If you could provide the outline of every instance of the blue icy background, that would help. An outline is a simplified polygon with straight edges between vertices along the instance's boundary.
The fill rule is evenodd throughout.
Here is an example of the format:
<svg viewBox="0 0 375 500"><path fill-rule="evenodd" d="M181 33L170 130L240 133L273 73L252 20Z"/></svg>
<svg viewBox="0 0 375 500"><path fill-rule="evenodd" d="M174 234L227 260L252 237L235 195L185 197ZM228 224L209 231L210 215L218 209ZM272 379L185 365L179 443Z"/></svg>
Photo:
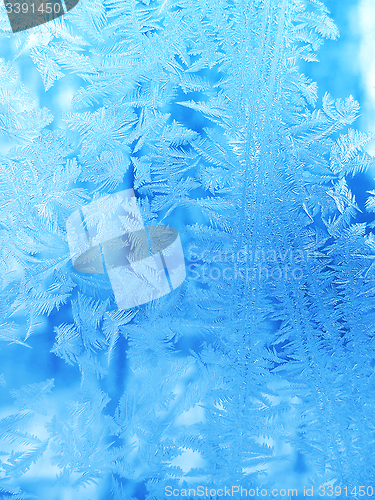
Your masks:
<svg viewBox="0 0 375 500"><path fill-rule="evenodd" d="M375 308L373 283L375 188L371 136L373 121L366 65L360 57L364 36L357 2L326 1L341 38L320 1L156 1L84 0L63 19L14 36L1 9L1 125L0 230L1 234L0 371L0 498L68 500L78 496L82 499L165 499L165 488L223 487L238 484L246 488L297 488L301 499L304 487L333 487L334 496L344 498L345 485L356 499L359 486L374 487L373 381ZM94 198L134 186L146 223L170 224L180 231L189 275L183 285L168 296L130 311L117 311L108 278L83 275L71 267L64 222L72 212ZM252 249L248 268L300 269L302 279L278 278L260 273L250 281L234 274L235 266L244 267L237 254ZM232 279L222 278L227 268Z"/></svg>

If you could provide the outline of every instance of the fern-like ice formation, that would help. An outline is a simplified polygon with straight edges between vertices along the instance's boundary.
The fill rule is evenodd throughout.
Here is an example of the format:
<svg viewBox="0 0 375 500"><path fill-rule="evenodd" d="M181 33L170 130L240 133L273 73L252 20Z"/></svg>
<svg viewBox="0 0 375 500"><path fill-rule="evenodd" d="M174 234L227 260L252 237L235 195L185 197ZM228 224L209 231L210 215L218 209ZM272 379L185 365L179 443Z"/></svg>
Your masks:
<svg viewBox="0 0 375 500"><path fill-rule="evenodd" d="M339 34L324 5L316 0L82 0L74 10L56 21L15 35L8 30L5 10L1 12L0 118L1 122L0 195L1 342L0 499L164 499L167 486L186 491L199 487L298 488L326 485L351 488L370 484L374 478L374 281L375 275L374 192L369 193L364 217L350 188L353 178L373 168L373 159L363 151L372 137L348 127L358 118L359 104L351 97L338 101L326 93L318 109L317 85L299 71L299 60L314 61L324 38L336 39ZM185 250L188 277L178 289L152 303L123 311L117 310L107 276L78 273L71 264L65 226L68 215L92 199L134 186L145 223L171 225L179 231Z"/></svg>

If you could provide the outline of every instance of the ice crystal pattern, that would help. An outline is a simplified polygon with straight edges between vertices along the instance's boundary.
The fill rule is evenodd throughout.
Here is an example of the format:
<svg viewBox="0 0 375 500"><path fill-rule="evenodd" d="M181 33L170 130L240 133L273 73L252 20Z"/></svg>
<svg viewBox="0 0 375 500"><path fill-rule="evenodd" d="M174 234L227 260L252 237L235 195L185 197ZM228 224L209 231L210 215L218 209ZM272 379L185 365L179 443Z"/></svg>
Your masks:
<svg viewBox="0 0 375 500"><path fill-rule="evenodd" d="M364 149L371 137L350 127L359 114L359 104L350 96L340 100L326 93L319 105L317 85L299 71L299 61L315 61L324 38L336 39L339 34L324 5L317 0L83 0L70 12L57 20L18 34L10 32L5 10L1 11L0 117L1 153L0 163L1 395L0 498L64 500L77 497L83 500L165 499L165 487L224 486L295 488L310 485L370 485L374 477L374 368L375 190L361 205L351 186L375 165ZM179 230L189 276L179 288L152 303L117 311L107 275L86 275L72 268L66 234L66 220L74 211L100 197L134 187L145 224L171 226Z"/></svg>

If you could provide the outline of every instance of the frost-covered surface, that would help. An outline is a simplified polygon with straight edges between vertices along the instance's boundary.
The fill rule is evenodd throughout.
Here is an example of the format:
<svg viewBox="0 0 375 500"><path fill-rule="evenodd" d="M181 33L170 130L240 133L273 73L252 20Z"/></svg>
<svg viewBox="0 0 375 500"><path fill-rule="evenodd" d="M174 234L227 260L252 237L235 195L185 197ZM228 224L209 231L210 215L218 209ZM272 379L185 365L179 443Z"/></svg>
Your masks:
<svg viewBox="0 0 375 500"><path fill-rule="evenodd" d="M374 163L363 151L370 137L349 127L359 114L359 104L351 97L339 101L326 94L318 110L316 85L298 71L298 60L314 61L323 38L336 38L339 32L318 0L82 0L71 13L53 22L16 35L11 34L4 9L1 13L0 117L1 121L0 197L1 341L0 499L96 500L165 499L165 486L188 487L299 488L329 484L349 488L372 484L374 477L374 310L375 248L372 215L375 211L375 192L368 193L367 215L358 206L349 186ZM187 278L177 290L151 303L123 311L117 310L108 277L75 272L70 259L65 226L68 215L92 199L134 186L145 223L170 225L178 229L185 251Z"/></svg>

